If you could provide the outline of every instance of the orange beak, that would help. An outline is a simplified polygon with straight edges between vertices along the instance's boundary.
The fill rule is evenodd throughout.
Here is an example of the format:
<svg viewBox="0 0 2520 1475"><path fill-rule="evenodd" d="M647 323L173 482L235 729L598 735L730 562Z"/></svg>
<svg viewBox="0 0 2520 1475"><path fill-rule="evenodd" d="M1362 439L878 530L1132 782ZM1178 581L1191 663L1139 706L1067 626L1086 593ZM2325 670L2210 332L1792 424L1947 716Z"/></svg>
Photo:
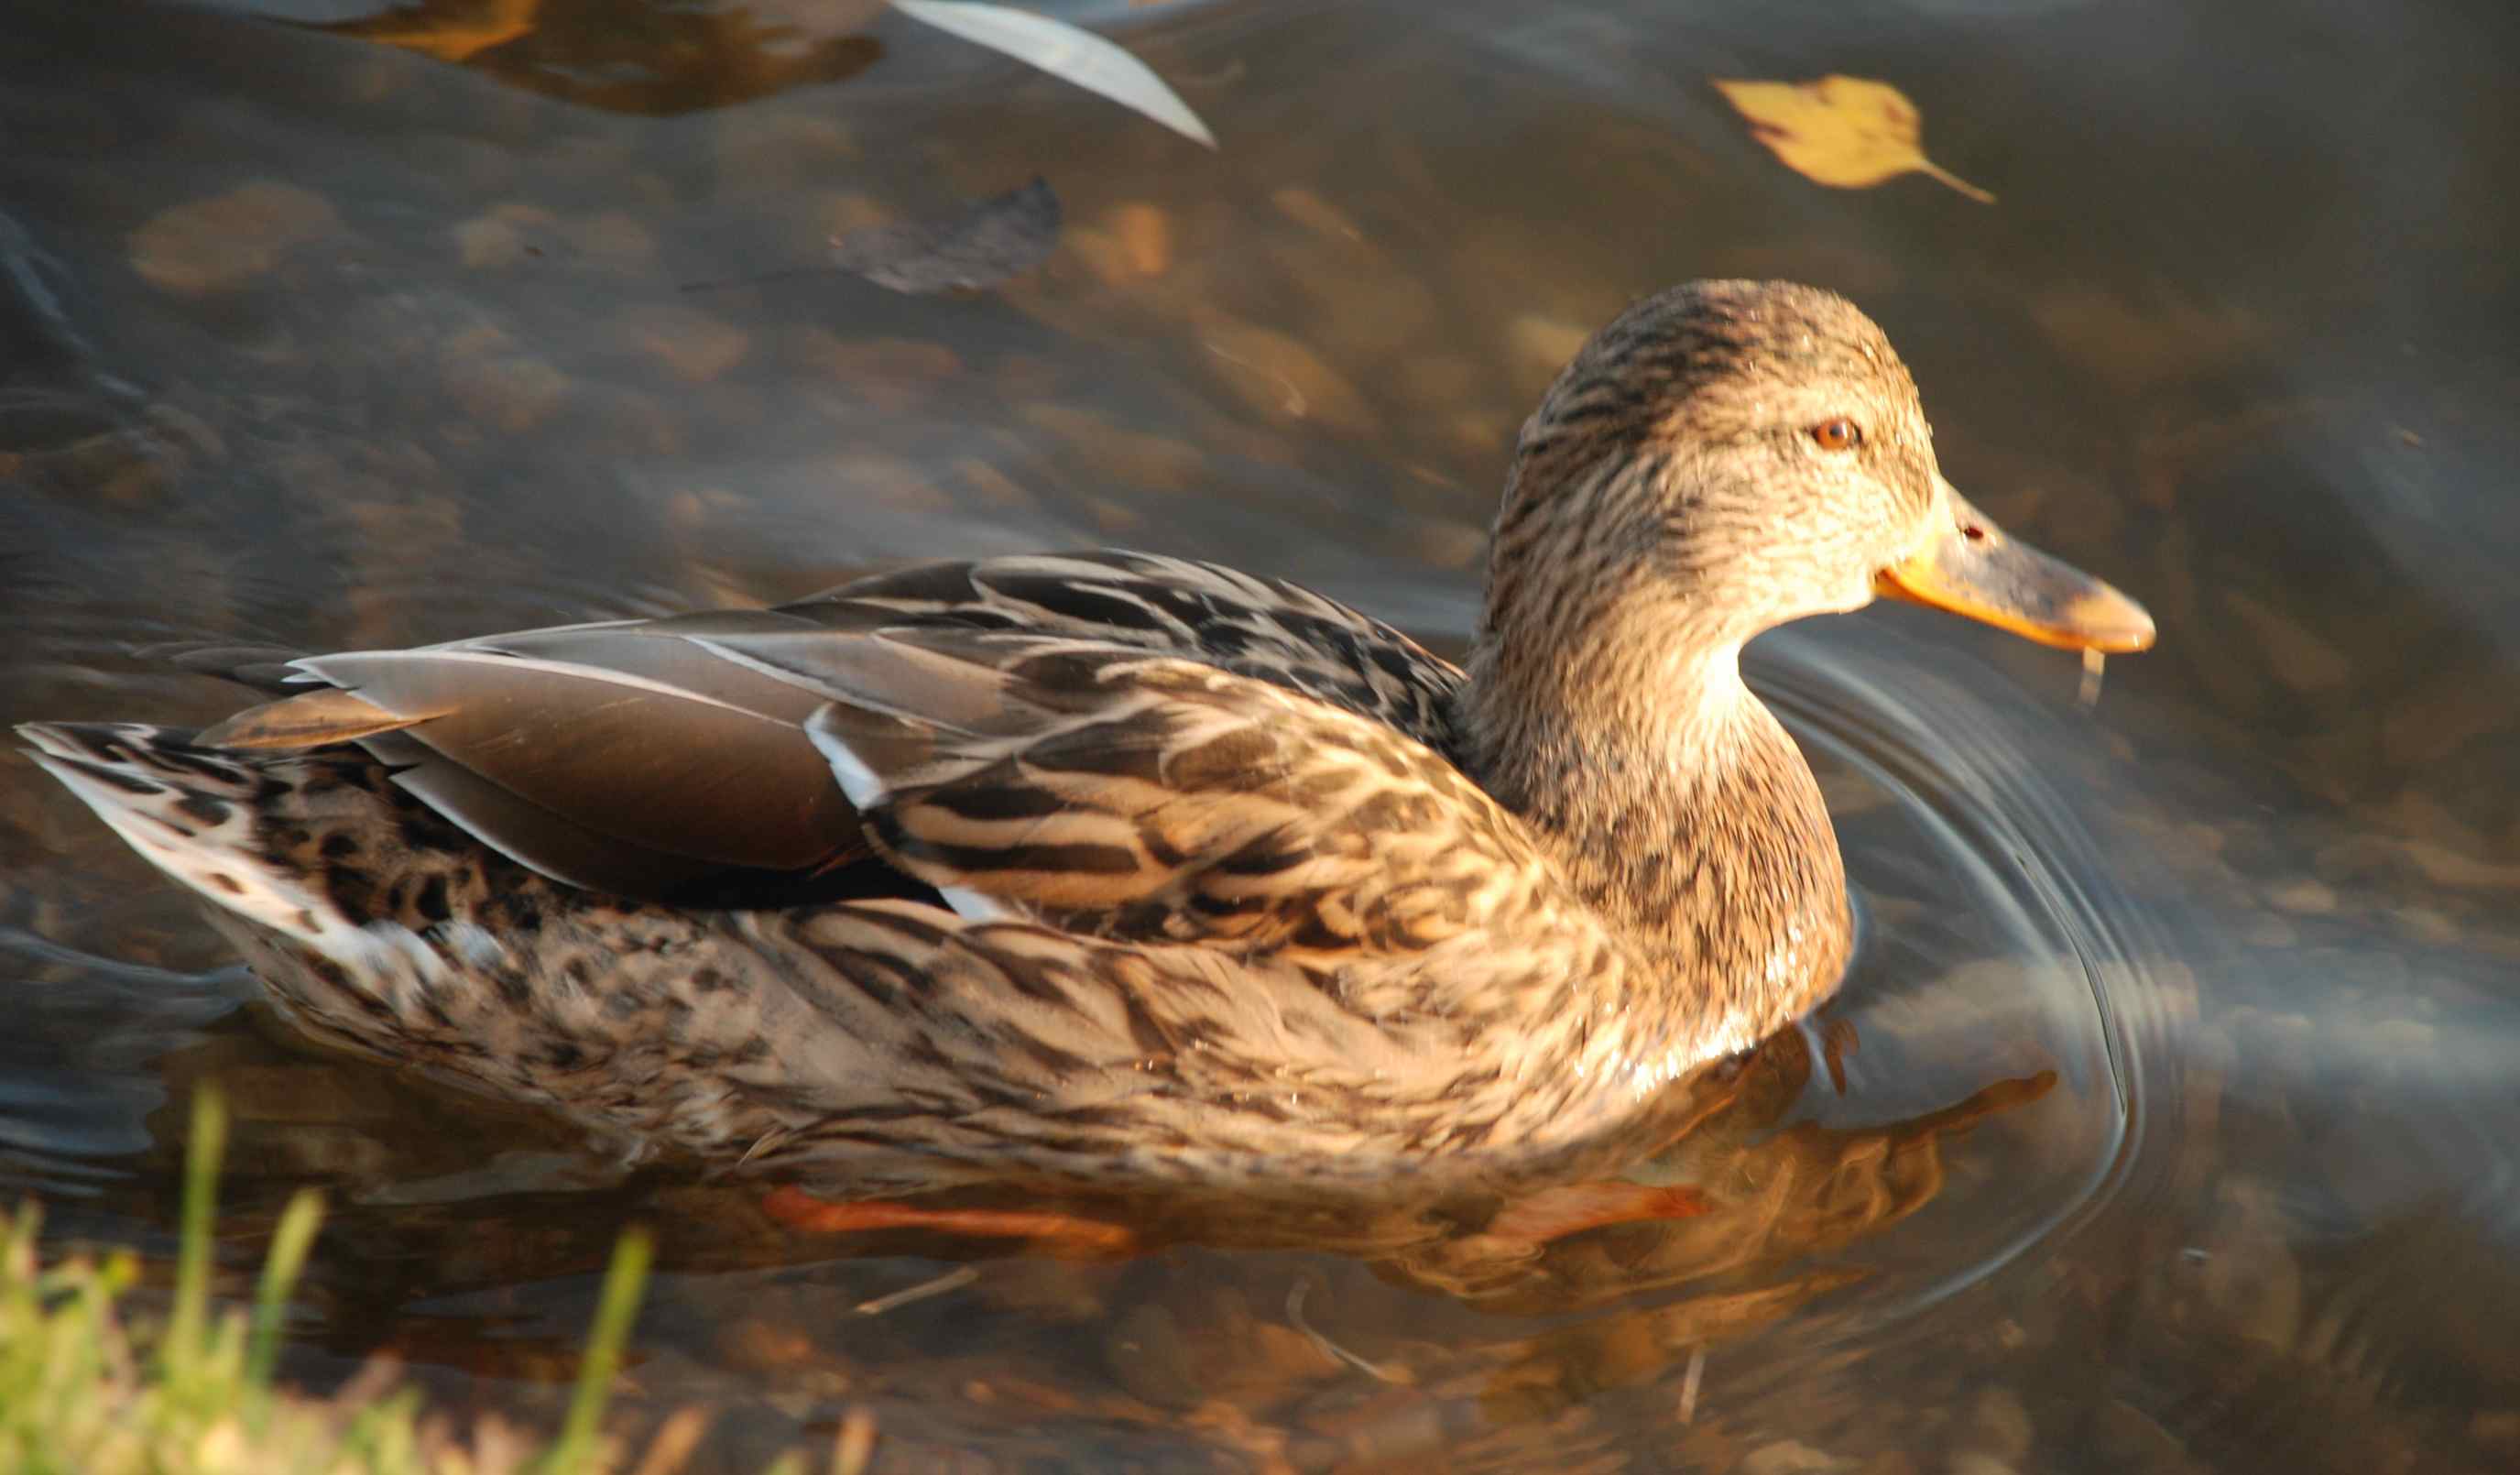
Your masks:
<svg viewBox="0 0 2520 1475"><path fill-rule="evenodd" d="M1874 574L1874 593L1947 610L2049 646L2113 653L2139 651L2153 645L2156 627L2142 606L2111 586L2028 546L2012 541L1944 481L1948 511L1933 517L1931 534L1910 557Z"/></svg>

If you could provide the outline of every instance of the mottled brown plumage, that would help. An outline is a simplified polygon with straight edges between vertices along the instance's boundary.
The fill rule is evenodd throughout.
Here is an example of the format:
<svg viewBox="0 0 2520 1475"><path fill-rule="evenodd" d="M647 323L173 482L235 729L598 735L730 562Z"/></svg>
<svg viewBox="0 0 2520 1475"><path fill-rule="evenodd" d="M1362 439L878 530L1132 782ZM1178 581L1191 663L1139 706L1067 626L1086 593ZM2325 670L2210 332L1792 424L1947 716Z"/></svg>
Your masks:
<svg viewBox="0 0 2520 1475"><path fill-rule="evenodd" d="M2133 604L1989 533L1941 479L1912 383L1876 327L1837 296L1778 283L1688 286L1641 302L1584 348L1526 426L1495 532L1486 607L1465 675L1371 618L1296 587L1182 559L1110 552L921 565L778 608L578 626L273 665L267 650L221 653L278 697L197 736L136 726L29 725L40 759L151 860L202 893L260 966L280 1006L313 1035L508 1097L545 1103L627 1140L864 1187L909 1188L1004 1174L1220 1184L1385 1184L1396 1172L1473 1184L1607 1166L1655 1129L1672 1082L1787 1023L1833 988L1850 947L1844 875L1815 780L1781 728L1739 681L1737 650L1757 631L1896 588L2061 643L2135 648L2150 635Z"/></svg>

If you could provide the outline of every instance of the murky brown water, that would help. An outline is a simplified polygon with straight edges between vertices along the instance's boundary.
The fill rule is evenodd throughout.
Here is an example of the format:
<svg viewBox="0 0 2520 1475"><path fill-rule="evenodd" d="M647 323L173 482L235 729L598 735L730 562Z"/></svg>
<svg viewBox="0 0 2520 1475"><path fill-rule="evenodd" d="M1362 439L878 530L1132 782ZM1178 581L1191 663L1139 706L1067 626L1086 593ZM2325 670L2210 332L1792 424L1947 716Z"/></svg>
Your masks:
<svg viewBox="0 0 2520 1475"><path fill-rule="evenodd" d="M1800 626L1754 648L1754 672L1823 770L1867 919L1850 989L1655 1172L1707 1193L1707 1214L1520 1247L1429 1221L1267 1224L1142 1205L1154 1253L1082 1262L898 1233L830 1241L780 1229L733 1189L613 1173L562 1132L293 1044L182 899L22 762L0 786L0 1190L44 1194L56 1233L163 1244L184 1093L215 1076L236 1101L235 1263L293 1186L327 1184L338 1207L311 1271L295 1367L319 1380L387 1348L458 1407L547 1410L618 1229L658 1226L665 1270L640 1332L634 1413L699 1400L719 1411L705 1462L742 1470L866 1408L886 1469L2490 1471L2520 1464L2520 922L2518 500L2514 22L2508 8L1930 0L1857 3L1043 6L1121 36L1217 129L1213 156L1102 102L867 7L549 2L540 30L465 66L230 13L86 0L17 0L0 35L0 717L209 719L235 697L134 653L152 640L218 634L334 648L803 593L881 559L1120 541L1291 574L1442 641L1467 631L1480 537L1511 434L1565 352L1633 295L1691 275L1788 275L1848 291L1884 322L1918 373L1950 475L2005 524L2143 597L2165 635L2080 711L2070 663L1976 628L1898 609ZM1824 191L1758 148L1709 77L1879 76L1916 100L1934 158L2001 197L1985 206L1922 178ZM834 230L949 210L1043 174L1069 223L1046 267L999 292L916 299L824 273L686 290L819 265ZM870 1317L856 1308L968 1266L976 1277Z"/></svg>

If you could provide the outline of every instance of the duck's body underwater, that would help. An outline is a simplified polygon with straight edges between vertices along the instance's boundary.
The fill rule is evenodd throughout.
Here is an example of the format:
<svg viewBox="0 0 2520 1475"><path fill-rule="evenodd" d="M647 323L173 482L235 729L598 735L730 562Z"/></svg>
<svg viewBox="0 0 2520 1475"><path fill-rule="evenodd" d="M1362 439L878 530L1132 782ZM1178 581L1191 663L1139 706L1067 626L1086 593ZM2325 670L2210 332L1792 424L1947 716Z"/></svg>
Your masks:
<svg viewBox="0 0 2520 1475"><path fill-rule="evenodd" d="M1813 774L1737 673L1741 644L1774 624L1901 592L2063 646L2141 649L2151 622L2121 595L1999 536L1942 481L1911 380L1877 328L1840 297L1783 284L1701 283L1647 298L1598 334L1562 375L1524 430L1493 539L1486 608L1464 672L1371 618L1291 585L1176 559L1110 553L932 564L872 577L788 606L565 627L412 649L222 662L278 697L199 734L136 725L29 724L38 759L151 861L202 895L259 964L278 1007L310 1034L657 1145L824 1181L903 1189L1011 1174L1102 1181L1367 1183L1443 1167L1484 1181L1588 1167L1675 1079L1789 1022L1835 987L1851 938L1841 862Z"/></svg>

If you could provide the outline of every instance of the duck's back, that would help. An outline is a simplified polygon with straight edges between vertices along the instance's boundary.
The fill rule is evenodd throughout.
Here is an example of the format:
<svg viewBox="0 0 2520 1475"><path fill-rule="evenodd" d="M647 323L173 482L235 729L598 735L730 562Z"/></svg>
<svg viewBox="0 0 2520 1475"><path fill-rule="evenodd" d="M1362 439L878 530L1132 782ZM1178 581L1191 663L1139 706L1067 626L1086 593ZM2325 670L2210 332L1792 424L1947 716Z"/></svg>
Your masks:
<svg viewBox="0 0 2520 1475"><path fill-rule="evenodd" d="M1026 630L1116 644L1196 660L1307 693L1450 754L1452 697L1462 672L1389 625L1292 582L1258 577L1216 563L1118 550L1083 554L1007 557L985 560L929 563L859 579L781 608L803 617L861 625L868 621Z"/></svg>

